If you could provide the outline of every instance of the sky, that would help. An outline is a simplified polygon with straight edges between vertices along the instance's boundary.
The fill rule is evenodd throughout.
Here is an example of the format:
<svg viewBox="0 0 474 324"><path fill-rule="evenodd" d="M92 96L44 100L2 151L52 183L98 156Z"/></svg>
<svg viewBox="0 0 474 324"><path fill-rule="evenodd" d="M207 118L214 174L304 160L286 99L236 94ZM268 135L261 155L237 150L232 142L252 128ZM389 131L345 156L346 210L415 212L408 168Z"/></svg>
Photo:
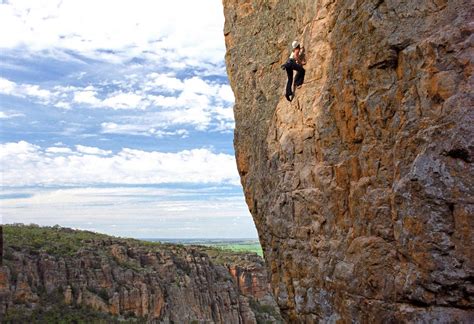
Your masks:
<svg viewBox="0 0 474 324"><path fill-rule="evenodd" d="M234 121L232 107L235 100L226 75L224 58L223 9L220 0L183 1L118 0L0 0L0 136L0 160L1 174L0 213L3 223L33 223L41 225L56 225L89 230L126 237L149 238L256 238L257 234L242 193L232 147Z"/></svg>

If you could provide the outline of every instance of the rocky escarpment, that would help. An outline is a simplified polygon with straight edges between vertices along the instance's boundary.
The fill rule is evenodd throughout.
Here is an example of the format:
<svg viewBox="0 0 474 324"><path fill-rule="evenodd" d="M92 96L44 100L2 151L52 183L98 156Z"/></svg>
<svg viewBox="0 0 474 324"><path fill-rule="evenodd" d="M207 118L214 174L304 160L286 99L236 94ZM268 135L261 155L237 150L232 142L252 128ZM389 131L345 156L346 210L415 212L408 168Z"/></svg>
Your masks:
<svg viewBox="0 0 474 324"><path fill-rule="evenodd" d="M208 248L158 244L120 239L92 233L58 228L43 228L27 226L6 226L4 262L0 270L0 320L18 322L47 322L59 319L66 321L79 318L91 321L102 319L109 322L127 319L140 322L165 323L254 323L261 319L275 324L281 321L278 309L269 288L263 260L256 255L212 250ZM251 284L244 289L239 289L241 280ZM240 268L239 276L233 276L231 269ZM213 252L210 257L206 250Z"/></svg>
<svg viewBox="0 0 474 324"><path fill-rule="evenodd" d="M415 1L353 0L279 1L224 0L227 69L236 100L234 109L236 122L235 145L237 163L247 203L255 221L271 276L272 287L285 318L292 322L397 322L404 321L473 322L474 292L473 224L474 220L474 182L473 35L474 25L472 0L423 0ZM280 68L290 54L289 44L295 39L301 40L306 50L306 80L291 104L283 97L286 75Z"/></svg>

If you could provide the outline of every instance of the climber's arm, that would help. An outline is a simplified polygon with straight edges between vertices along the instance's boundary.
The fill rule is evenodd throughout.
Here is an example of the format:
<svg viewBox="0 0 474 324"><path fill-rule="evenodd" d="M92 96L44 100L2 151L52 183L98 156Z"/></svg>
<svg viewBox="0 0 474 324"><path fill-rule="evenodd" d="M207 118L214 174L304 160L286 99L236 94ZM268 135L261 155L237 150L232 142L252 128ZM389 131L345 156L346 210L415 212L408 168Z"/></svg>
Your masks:
<svg viewBox="0 0 474 324"><path fill-rule="evenodd" d="M302 45L301 47L301 51L300 49L298 60L299 60L299 64L303 65L306 64L305 53L304 47Z"/></svg>

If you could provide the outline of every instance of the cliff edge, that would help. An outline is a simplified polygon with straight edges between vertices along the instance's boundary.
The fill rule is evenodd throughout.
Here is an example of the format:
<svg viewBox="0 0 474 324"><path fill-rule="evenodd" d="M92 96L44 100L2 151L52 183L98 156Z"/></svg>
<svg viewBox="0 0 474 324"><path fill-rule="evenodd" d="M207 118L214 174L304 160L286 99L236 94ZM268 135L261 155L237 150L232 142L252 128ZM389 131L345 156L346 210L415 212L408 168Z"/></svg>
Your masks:
<svg viewBox="0 0 474 324"><path fill-rule="evenodd" d="M237 163L248 206L253 216L271 275L272 287L283 315L289 322L398 322L402 321L473 322L474 318L474 241L474 142L473 77L474 9L471 0L431 0L405 1L371 0L320 0L278 1L224 0L226 53L227 70L235 97L235 147ZM283 96L286 75L280 68L290 54L290 43L296 39L304 44L307 59L305 83L290 104Z"/></svg>
<svg viewBox="0 0 474 324"><path fill-rule="evenodd" d="M58 227L42 227L16 224L3 226L5 237L3 266L0 266L0 323L239 323L243 324L270 323L281 323L281 317L269 287L263 260L255 253L241 253L201 246L187 246L157 243L112 237L101 234Z"/></svg>

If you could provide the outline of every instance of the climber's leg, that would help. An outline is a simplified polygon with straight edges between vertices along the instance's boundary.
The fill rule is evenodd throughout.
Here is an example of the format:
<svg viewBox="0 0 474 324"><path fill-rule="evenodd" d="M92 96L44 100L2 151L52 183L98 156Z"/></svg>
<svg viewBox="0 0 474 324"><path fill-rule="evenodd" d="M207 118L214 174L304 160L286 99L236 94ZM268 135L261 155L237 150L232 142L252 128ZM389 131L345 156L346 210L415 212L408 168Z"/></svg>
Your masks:
<svg viewBox="0 0 474 324"><path fill-rule="evenodd" d="M297 88L301 87L301 86L303 83L304 82L305 70L302 66L298 64L294 64L295 66L294 68L297 72L295 78L295 85Z"/></svg>
<svg viewBox="0 0 474 324"><path fill-rule="evenodd" d="M293 86L293 69L289 66L287 65L285 69L286 70L288 79L286 87L286 91L285 96L288 101L292 101L293 97L292 84Z"/></svg>

